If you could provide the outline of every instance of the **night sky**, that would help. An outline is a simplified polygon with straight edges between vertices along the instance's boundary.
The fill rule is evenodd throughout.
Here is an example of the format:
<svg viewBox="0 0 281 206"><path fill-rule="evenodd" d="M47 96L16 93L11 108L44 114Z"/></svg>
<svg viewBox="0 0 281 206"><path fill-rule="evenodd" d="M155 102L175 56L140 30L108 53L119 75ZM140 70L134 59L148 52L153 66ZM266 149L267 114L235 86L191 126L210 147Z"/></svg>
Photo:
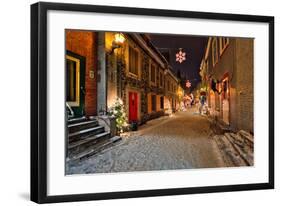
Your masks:
<svg viewBox="0 0 281 206"><path fill-rule="evenodd" d="M162 52L169 62L173 69L176 75L179 69L182 75L192 82L192 88L196 87L197 83L200 82L200 78L199 71L201 61L208 41L208 37L197 36L181 35L172 35L166 34L160 35L152 34L148 36L150 36L151 40L155 47L156 47ZM176 54L179 50L179 48L182 48L182 51L186 53L186 60L181 63L176 61Z"/></svg>

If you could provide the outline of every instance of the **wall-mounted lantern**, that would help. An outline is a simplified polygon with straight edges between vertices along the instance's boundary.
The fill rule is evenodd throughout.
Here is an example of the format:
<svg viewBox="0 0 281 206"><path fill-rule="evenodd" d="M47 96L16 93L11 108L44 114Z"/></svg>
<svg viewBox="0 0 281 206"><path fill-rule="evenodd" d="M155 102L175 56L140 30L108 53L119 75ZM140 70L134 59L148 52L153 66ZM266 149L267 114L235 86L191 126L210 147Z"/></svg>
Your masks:
<svg viewBox="0 0 281 206"><path fill-rule="evenodd" d="M115 49L120 48L121 48L125 41L125 38L123 34L119 32L120 33L116 33L114 36L114 39L112 43L112 47L111 54L113 53Z"/></svg>

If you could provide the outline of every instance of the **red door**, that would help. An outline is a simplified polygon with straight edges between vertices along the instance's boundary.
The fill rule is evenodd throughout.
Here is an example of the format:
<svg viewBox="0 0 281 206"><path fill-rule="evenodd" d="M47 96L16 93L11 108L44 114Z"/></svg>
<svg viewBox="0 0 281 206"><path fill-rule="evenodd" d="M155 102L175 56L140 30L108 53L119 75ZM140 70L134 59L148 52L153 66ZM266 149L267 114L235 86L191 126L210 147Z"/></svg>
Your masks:
<svg viewBox="0 0 281 206"><path fill-rule="evenodd" d="M138 114L138 96L136 92L129 92L129 122L133 121L137 121L138 117L137 112Z"/></svg>

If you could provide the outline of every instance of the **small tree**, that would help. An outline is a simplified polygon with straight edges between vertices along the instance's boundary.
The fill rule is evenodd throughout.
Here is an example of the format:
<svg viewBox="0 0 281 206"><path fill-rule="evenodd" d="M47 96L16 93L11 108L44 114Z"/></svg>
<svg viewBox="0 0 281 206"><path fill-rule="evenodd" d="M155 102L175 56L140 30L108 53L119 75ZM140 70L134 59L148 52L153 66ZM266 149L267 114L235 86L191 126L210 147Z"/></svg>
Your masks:
<svg viewBox="0 0 281 206"><path fill-rule="evenodd" d="M116 125L118 133L122 133L125 127L128 126L127 121L127 117L125 107L123 101L119 98L117 98L113 106L109 108L109 115L114 116L116 119Z"/></svg>

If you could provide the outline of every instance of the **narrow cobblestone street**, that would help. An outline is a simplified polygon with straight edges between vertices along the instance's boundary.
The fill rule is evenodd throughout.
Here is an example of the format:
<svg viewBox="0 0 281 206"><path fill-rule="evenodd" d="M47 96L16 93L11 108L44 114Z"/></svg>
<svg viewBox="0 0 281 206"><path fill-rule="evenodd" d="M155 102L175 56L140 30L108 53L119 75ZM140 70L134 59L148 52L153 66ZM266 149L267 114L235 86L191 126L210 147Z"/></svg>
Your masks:
<svg viewBox="0 0 281 206"><path fill-rule="evenodd" d="M118 172L138 171L157 170L185 169L198 168L208 168L221 167L225 166L219 151L213 139L209 138L209 122L206 117L199 115L194 108L185 112L178 112L170 117L165 117L154 120L141 127L138 132L132 133L129 137L125 137L119 144L107 150L102 153L74 164L67 165L68 174L95 173Z"/></svg>

